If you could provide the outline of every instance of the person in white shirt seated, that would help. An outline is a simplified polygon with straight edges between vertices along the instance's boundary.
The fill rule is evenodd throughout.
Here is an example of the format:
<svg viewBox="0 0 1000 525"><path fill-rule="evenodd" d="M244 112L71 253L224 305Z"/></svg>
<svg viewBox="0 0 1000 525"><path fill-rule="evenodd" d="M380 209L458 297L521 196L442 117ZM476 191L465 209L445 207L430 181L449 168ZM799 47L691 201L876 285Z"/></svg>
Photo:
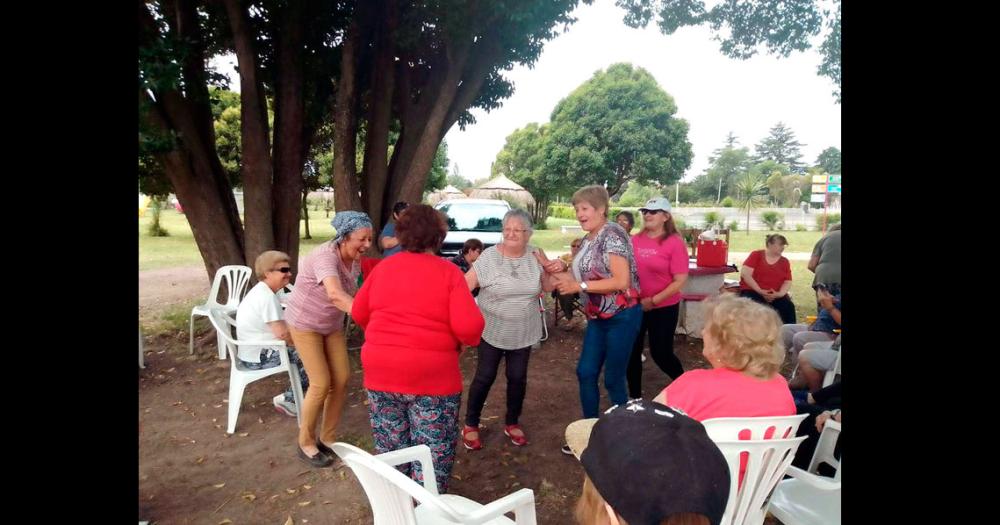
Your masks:
<svg viewBox="0 0 1000 525"><path fill-rule="evenodd" d="M276 293L289 284L292 276L289 256L281 251L264 251L257 257L254 267L258 282L241 301L236 314L237 339L243 342L282 340L286 342L290 362L296 366L301 382L303 394L308 388L308 379L298 354L291 345L292 341L287 325L284 320L282 308ZM256 370L278 366L280 362L280 352L276 349L253 346L242 347L238 349L237 357L246 368ZM273 404L278 412L293 417L297 416L297 409L290 385L288 390L274 397Z"/></svg>

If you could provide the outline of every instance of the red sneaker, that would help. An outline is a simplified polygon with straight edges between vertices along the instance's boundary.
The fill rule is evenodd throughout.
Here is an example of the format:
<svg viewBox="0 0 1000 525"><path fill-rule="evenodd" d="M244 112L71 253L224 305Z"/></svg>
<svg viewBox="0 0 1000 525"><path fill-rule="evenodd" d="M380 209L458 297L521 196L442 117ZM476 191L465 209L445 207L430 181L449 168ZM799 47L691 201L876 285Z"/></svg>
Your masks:
<svg viewBox="0 0 1000 525"><path fill-rule="evenodd" d="M518 424L506 425L504 432L507 437L509 437L512 443L517 446L525 446L528 442L522 429Z"/></svg>
<svg viewBox="0 0 1000 525"><path fill-rule="evenodd" d="M479 427L474 427L467 425L465 425L462 431L462 438L464 447L469 450L479 450L482 448L482 444L479 438ZM475 437L470 439L468 435L475 433Z"/></svg>

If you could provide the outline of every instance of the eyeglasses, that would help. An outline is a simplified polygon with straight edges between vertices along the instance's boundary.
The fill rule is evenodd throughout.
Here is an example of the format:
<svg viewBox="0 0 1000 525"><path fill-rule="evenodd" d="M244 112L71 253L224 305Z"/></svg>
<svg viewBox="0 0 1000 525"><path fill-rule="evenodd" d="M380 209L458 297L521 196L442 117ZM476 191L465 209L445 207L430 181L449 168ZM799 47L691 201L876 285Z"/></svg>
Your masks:
<svg viewBox="0 0 1000 525"><path fill-rule="evenodd" d="M581 245L578 243L574 243L576 244L571 244L571 248L580 248Z"/></svg>
<svg viewBox="0 0 1000 525"><path fill-rule="evenodd" d="M666 212L663 210L654 210L644 209L639 212L643 215L653 215L659 212Z"/></svg>
<svg viewBox="0 0 1000 525"><path fill-rule="evenodd" d="M505 228L501 231L506 234L514 233L518 233L522 234L527 232L529 230L523 229L517 229Z"/></svg>
<svg viewBox="0 0 1000 525"><path fill-rule="evenodd" d="M291 272L291 268L289 267L283 267L271 270L272 271L277 271L286 274Z"/></svg>

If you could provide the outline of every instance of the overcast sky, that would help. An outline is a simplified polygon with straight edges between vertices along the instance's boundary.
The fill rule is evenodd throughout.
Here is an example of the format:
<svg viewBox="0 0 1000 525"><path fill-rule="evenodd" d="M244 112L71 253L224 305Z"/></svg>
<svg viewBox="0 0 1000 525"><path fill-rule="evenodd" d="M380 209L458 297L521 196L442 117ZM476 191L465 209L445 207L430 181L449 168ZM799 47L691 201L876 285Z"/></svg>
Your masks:
<svg viewBox="0 0 1000 525"><path fill-rule="evenodd" d="M841 107L833 101L834 82L815 73L822 57L813 49L781 59L762 54L744 62L724 57L707 28L685 28L665 37L652 22L645 30L630 29L622 23L622 10L616 7L613 0L596 0L592 6L582 5L573 13L579 20L565 33L546 43L533 68L516 67L505 75L514 83L515 93L493 112L473 111L478 122L462 131L456 124L446 136L452 173L457 163L462 175L470 181L489 176L490 165L503 146L507 135L530 122L546 123L556 103L598 71L616 62L629 62L650 72L664 90L674 98L678 109L676 116L688 120L694 159L683 180L688 181L706 169L710 153L721 146L730 130L737 136L741 145L753 148L779 120L793 130L802 145L803 161L811 166L820 152L830 146L841 148ZM238 91L238 77L231 67L223 67L221 63L234 63L234 56L216 62L233 80L231 88Z"/></svg>
<svg viewBox="0 0 1000 525"><path fill-rule="evenodd" d="M515 95L504 101L502 107L491 112L474 111L477 123L461 131L456 124L446 136L452 168L457 164L462 175L470 181L487 176L497 153L502 149L507 135L530 122L547 123L554 105L596 72L616 62L629 62L650 72L677 104L677 116L688 120L694 157L684 179L689 180L706 169L710 153L722 145L729 131L734 132L742 145L752 148L780 120L793 130L802 144L803 160L810 166L822 150L831 146L840 148L841 121L840 106L833 101L834 82L815 73L822 57L812 50L780 59L765 54L743 62L723 57L707 28L685 28L665 37L652 22L645 30L630 29L622 23L623 11L615 6L613 0L597 0L592 6L582 5L573 14L579 19L567 32L545 44L541 56L532 69L517 67L505 75L515 84Z"/></svg>

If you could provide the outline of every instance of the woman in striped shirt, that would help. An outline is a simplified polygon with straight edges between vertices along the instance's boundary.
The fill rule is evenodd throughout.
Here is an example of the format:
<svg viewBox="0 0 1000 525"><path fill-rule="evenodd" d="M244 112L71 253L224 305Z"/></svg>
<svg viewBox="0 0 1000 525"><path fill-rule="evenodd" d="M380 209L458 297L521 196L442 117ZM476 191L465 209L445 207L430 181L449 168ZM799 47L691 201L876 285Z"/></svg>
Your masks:
<svg viewBox="0 0 1000 525"><path fill-rule="evenodd" d="M471 451L482 448L479 433L480 415L491 387L496 377L500 361L504 359L507 379L507 406L504 432L514 445L522 446L528 443L519 421L526 391L527 371L531 348L542 338L542 320L537 308L539 295L542 290L549 291L553 289L535 254L538 249L528 244L533 231L531 216L523 210L513 209L503 217L503 242L483 251L465 277L470 290L480 287L478 304L485 320L485 326L480 343L476 375L470 387L465 427L462 432L464 446Z"/></svg>

